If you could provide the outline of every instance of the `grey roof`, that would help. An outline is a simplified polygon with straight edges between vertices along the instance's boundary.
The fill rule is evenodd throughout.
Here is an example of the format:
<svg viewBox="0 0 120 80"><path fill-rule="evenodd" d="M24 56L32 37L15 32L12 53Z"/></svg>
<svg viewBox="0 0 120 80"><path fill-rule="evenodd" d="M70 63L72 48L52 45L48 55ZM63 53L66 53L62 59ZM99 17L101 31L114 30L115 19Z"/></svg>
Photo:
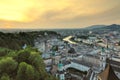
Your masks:
<svg viewBox="0 0 120 80"><path fill-rule="evenodd" d="M62 64L65 65L70 64L70 61L62 61Z"/></svg>
<svg viewBox="0 0 120 80"><path fill-rule="evenodd" d="M86 54L83 56L92 57L93 57L97 59L100 59L100 57L96 55Z"/></svg>
<svg viewBox="0 0 120 80"><path fill-rule="evenodd" d="M82 60L74 60L76 59L72 60L72 62L84 65L85 66L92 67L93 65L93 64L86 62Z"/></svg>

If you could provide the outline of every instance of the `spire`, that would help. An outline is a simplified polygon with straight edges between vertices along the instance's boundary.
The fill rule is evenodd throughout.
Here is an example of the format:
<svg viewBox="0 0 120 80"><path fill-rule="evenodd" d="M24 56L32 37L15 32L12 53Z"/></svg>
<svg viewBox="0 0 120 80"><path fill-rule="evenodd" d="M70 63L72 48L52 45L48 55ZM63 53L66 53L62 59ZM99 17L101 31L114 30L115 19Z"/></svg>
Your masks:
<svg viewBox="0 0 120 80"><path fill-rule="evenodd" d="M58 67L58 71L59 79L61 80L65 80L65 76L63 68L63 65L61 61L59 61Z"/></svg>
<svg viewBox="0 0 120 80"><path fill-rule="evenodd" d="M101 62L100 66L102 70L104 70L106 65L106 56L104 47L102 47L101 54L100 58Z"/></svg>
<svg viewBox="0 0 120 80"><path fill-rule="evenodd" d="M63 65L61 61L59 61L58 68L59 71L62 71L63 69Z"/></svg>
<svg viewBox="0 0 120 80"><path fill-rule="evenodd" d="M102 53L106 52L105 51L104 47L102 47Z"/></svg>

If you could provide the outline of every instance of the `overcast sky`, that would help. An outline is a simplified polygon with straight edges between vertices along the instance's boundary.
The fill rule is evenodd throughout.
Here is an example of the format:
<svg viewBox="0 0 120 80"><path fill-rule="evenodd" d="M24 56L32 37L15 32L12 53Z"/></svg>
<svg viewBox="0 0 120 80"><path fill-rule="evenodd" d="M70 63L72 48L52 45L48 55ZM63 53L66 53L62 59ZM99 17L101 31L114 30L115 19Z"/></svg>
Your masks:
<svg viewBox="0 0 120 80"><path fill-rule="evenodd" d="M38 28L42 29L63 28L81 28L93 25L106 24L104 25L115 24L120 24L120 0L0 0L0 28L7 28L5 29L14 28Z"/></svg>

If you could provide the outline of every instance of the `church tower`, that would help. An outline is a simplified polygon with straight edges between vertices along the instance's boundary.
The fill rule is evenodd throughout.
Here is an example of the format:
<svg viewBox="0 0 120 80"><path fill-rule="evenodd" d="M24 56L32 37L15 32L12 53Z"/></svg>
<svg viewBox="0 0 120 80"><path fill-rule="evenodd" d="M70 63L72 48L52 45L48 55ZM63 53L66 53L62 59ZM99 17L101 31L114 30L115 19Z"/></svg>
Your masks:
<svg viewBox="0 0 120 80"><path fill-rule="evenodd" d="M106 59L107 57L106 56L105 49L102 47L100 59L100 66L102 70L104 70L106 65Z"/></svg>
<svg viewBox="0 0 120 80"><path fill-rule="evenodd" d="M63 65L61 61L59 61L58 66L58 75L60 80L65 80L65 76L64 72Z"/></svg>

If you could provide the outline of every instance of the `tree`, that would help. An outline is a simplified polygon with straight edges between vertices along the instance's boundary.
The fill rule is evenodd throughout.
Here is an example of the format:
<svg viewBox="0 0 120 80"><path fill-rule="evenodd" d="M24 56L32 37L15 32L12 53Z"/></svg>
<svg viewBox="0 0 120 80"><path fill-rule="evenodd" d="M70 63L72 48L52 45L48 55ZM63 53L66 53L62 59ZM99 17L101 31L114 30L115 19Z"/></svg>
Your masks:
<svg viewBox="0 0 120 80"><path fill-rule="evenodd" d="M5 56L8 54L9 50L5 48L0 48L0 57Z"/></svg>
<svg viewBox="0 0 120 80"><path fill-rule="evenodd" d="M4 39L0 38L0 47L6 47L6 41L5 43Z"/></svg>
<svg viewBox="0 0 120 80"><path fill-rule="evenodd" d="M27 65L25 62L21 62L19 65L17 73L17 80L28 80L25 78L27 78L25 74L26 69Z"/></svg>
<svg viewBox="0 0 120 80"><path fill-rule="evenodd" d="M30 52L26 50L21 50L18 52L18 56L16 58L17 61L20 62L27 62L28 64L28 59L30 55Z"/></svg>
<svg viewBox="0 0 120 80"><path fill-rule="evenodd" d="M29 80L35 80L34 76L35 78L35 76L34 72L35 74L34 69L31 65L27 65L26 72L25 73L28 79Z"/></svg>
<svg viewBox="0 0 120 80"><path fill-rule="evenodd" d="M43 60L38 52L31 52L29 59L30 64L34 66L37 70L40 74L41 73L42 76L42 73L45 73L45 68L44 70L45 66L45 63L44 65Z"/></svg>
<svg viewBox="0 0 120 80"><path fill-rule="evenodd" d="M17 74L17 80L36 80L35 77L36 73L35 75L35 69L30 65L24 62L21 62L19 65L19 66Z"/></svg>
<svg viewBox="0 0 120 80"><path fill-rule="evenodd" d="M1 80L10 80L10 76L9 78L8 74L4 74L0 79Z"/></svg>
<svg viewBox="0 0 120 80"><path fill-rule="evenodd" d="M47 77L48 76L47 72L45 70L45 65L41 56L40 57L40 53L35 51L31 51L31 53L29 59L30 64L35 68L37 72L36 73L38 72L40 77L40 80L44 80L46 76Z"/></svg>
<svg viewBox="0 0 120 80"><path fill-rule="evenodd" d="M56 78L51 75L47 74L47 72L45 70L45 65L41 56L41 54L37 49L29 47L25 48L27 49L15 51L16 50L9 50L8 48L9 52L7 50L7 55L5 52L5 55L1 56L0 59L0 80L56 80Z"/></svg>
<svg viewBox="0 0 120 80"><path fill-rule="evenodd" d="M12 57L5 57L7 58L2 58L0 61L0 75L1 73L5 73L12 74L13 72L13 70L14 72L17 67L18 63L14 60L13 61Z"/></svg>

